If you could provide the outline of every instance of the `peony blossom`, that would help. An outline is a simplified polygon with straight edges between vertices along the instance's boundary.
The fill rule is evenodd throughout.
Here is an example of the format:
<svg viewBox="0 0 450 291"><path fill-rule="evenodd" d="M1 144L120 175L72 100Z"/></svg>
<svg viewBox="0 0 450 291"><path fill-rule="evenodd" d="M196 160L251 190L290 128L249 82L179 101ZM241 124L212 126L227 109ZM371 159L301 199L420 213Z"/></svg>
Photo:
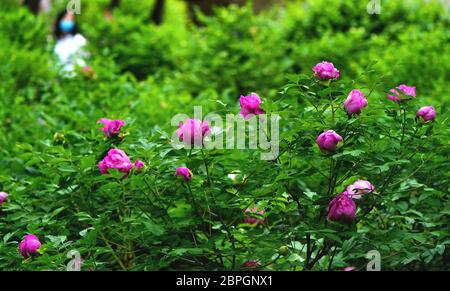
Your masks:
<svg viewBox="0 0 450 291"><path fill-rule="evenodd" d="M0 205L1 205L7 201L9 194L5 192L0 192Z"/></svg>
<svg viewBox="0 0 450 291"><path fill-rule="evenodd" d="M416 114L417 118L421 118L424 122L433 121L434 121L436 114L435 108L432 106L426 106L419 109Z"/></svg>
<svg viewBox="0 0 450 291"><path fill-rule="evenodd" d="M139 159L134 165L124 151L116 148L109 150L107 154L102 161L98 163L98 167L103 174L108 174L108 169L116 169L121 172L125 173L129 173L134 166L138 169L142 168L143 164Z"/></svg>
<svg viewBox="0 0 450 291"><path fill-rule="evenodd" d="M355 218L356 210L356 204L347 192L343 192L337 196L331 201L329 205L327 218L330 220L348 223L352 222Z"/></svg>
<svg viewBox="0 0 450 291"><path fill-rule="evenodd" d="M352 90L348 96L344 103L344 106L348 114L349 115L356 114L360 114L362 109L368 105L368 102L363 93L359 90Z"/></svg>
<svg viewBox="0 0 450 291"><path fill-rule="evenodd" d="M105 131L104 132L108 138L114 137L118 135L120 133L121 127L125 125L125 122L122 120L112 120L104 118L102 118L97 122L99 123L103 123L104 125L104 127L99 129L100 130Z"/></svg>
<svg viewBox="0 0 450 291"><path fill-rule="evenodd" d="M203 145L203 138L211 133L208 122L203 120L203 122L197 119L191 119L187 118L184 123L180 123L176 133L180 139L181 139L187 144Z"/></svg>
<svg viewBox="0 0 450 291"><path fill-rule="evenodd" d="M345 267L344 270L345 271L355 271L356 269L356 268L352 266L347 266L349 267Z"/></svg>
<svg viewBox="0 0 450 291"><path fill-rule="evenodd" d="M82 69L82 73L87 77L94 77L95 74L93 69L91 68L93 67L88 66L84 66Z"/></svg>
<svg viewBox="0 0 450 291"><path fill-rule="evenodd" d="M38 238L34 235L30 234L25 236L25 237L20 244L20 253L26 258L36 255L38 250L41 246L41 243Z"/></svg>
<svg viewBox="0 0 450 291"><path fill-rule="evenodd" d="M354 199L360 199L362 194L367 194L372 192L375 191L375 187L368 181L359 179L355 182L347 187L346 191L349 196Z"/></svg>
<svg viewBox="0 0 450 291"><path fill-rule="evenodd" d="M262 224L265 222L265 218L264 217L260 218L252 217L255 216L260 216L264 215L265 211L263 210L258 211L256 206L254 206L253 209L248 208L244 211L245 215L244 219L242 220L246 223L251 224Z"/></svg>
<svg viewBox="0 0 450 291"><path fill-rule="evenodd" d="M134 166L135 166L137 170L141 170L145 165L141 160L136 160L134 164Z"/></svg>
<svg viewBox="0 0 450 291"><path fill-rule="evenodd" d="M244 262L243 266L247 268L256 268L261 266L261 265L258 261L253 259L254 260L251 260Z"/></svg>
<svg viewBox="0 0 450 291"><path fill-rule="evenodd" d="M240 96L240 103L241 109L240 114L245 118L243 119L248 119L252 117L254 115L264 114L265 112L264 110L260 108L261 100L259 96L255 93L251 93L250 95L246 96Z"/></svg>
<svg viewBox="0 0 450 291"><path fill-rule="evenodd" d="M326 151L332 151L336 150L338 143L343 141L343 138L333 130L329 130L325 131L317 137L316 142L320 149Z"/></svg>
<svg viewBox="0 0 450 291"><path fill-rule="evenodd" d="M412 86L408 86L404 84L402 84L395 88L390 90L390 92L394 94L392 95L388 94L387 97L388 98L398 103L400 103L404 101L408 101L412 97L416 97L416 87ZM406 98L401 98L405 96L409 96L409 97L405 99Z"/></svg>
<svg viewBox="0 0 450 291"><path fill-rule="evenodd" d="M333 63L324 61L323 62L316 64L313 68L314 76L319 79L323 80L334 79L338 79L340 75L340 74L339 70L334 67Z"/></svg>
<svg viewBox="0 0 450 291"><path fill-rule="evenodd" d="M183 178L187 181L189 181L191 179L192 175L191 170L186 167L180 167L176 169L175 177Z"/></svg>

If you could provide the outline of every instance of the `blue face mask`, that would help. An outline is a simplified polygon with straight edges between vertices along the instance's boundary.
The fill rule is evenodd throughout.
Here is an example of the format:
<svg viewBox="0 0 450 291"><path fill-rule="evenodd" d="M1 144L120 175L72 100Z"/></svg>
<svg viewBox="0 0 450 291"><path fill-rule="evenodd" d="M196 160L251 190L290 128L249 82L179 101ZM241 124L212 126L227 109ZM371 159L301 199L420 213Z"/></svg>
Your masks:
<svg viewBox="0 0 450 291"><path fill-rule="evenodd" d="M74 29L75 25L75 23L73 21L63 20L59 23L59 28L60 28L62 32L66 33L70 32Z"/></svg>

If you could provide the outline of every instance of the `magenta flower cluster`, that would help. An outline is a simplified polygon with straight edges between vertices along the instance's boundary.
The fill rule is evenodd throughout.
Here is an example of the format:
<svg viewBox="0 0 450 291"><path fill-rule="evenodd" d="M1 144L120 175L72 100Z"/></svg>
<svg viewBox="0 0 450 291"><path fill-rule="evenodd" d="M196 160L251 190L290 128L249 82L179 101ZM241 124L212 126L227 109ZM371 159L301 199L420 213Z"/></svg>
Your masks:
<svg viewBox="0 0 450 291"><path fill-rule="evenodd" d="M265 112L261 107L260 109L261 102L262 102L259 96L255 93L251 93L250 95L246 96L241 96L239 101L240 101L241 110L240 113L244 118L244 119L248 119L255 115L264 114Z"/></svg>
<svg viewBox="0 0 450 291"><path fill-rule="evenodd" d="M112 120L104 118L102 118L97 122L105 124L104 125L104 127L100 129L99 130L103 131L108 138L111 138L116 136L120 133L121 129L125 124L126 123L122 120Z"/></svg>
<svg viewBox="0 0 450 291"><path fill-rule="evenodd" d="M182 139L186 144L203 145L203 138L211 133L208 122L206 121L201 121L197 119L193 119L187 118L184 123L180 123L176 133L180 139Z"/></svg>
<svg viewBox="0 0 450 291"><path fill-rule="evenodd" d="M30 234L25 236L25 237L20 244L20 253L21 253L23 257L27 258L31 256L35 256L37 254L38 250L41 246L41 243L37 236L33 235L34 234Z"/></svg>
<svg viewBox="0 0 450 291"><path fill-rule="evenodd" d="M344 102L344 106L348 114L349 115L356 114L360 114L362 109L368 105L368 102L363 93L359 90L352 90L345 101Z"/></svg>
<svg viewBox="0 0 450 291"><path fill-rule="evenodd" d="M353 200L347 193L348 192L343 192L337 196L331 201L329 205L327 217L329 220L342 222L344 223L348 223L352 222L355 218L356 212L356 204Z"/></svg>
<svg viewBox="0 0 450 291"><path fill-rule="evenodd" d="M333 63L325 61L324 61L320 63L319 63L313 67L313 70L315 77L321 80L337 79L340 77L340 73L338 69L334 67Z"/></svg>
<svg viewBox="0 0 450 291"><path fill-rule="evenodd" d="M416 114L417 117L425 122L434 121L436 114L435 108L432 106L426 106L419 109Z"/></svg>
<svg viewBox="0 0 450 291"><path fill-rule="evenodd" d="M409 100L416 97L416 87L412 86L408 86L404 84L402 84L391 90L389 91L393 94L388 94L387 97L392 100L398 103L401 103Z"/></svg>
<svg viewBox="0 0 450 291"><path fill-rule="evenodd" d="M345 191L341 193L332 200L329 205L327 217L329 220L347 223L353 222L356 216L356 204L354 199L360 199L363 194L367 194L371 193L375 191L375 187L368 181L359 179L355 182L347 187Z"/></svg>
<svg viewBox="0 0 450 291"><path fill-rule="evenodd" d="M253 225L259 225L264 223L265 222L265 218L261 216L263 216L265 212L264 210L258 210L257 206L254 206L252 209L248 208L244 211L244 215L243 222L246 223Z"/></svg>
<svg viewBox="0 0 450 291"><path fill-rule="evenodd" d="M180 167L176 169L176 171L175 176L184 179L186 181L190 181L192 176L191 170L186 167Z"/></svg>
<svg viewBox="0 0 450 291"><path fill-rule="evenodd" d="M326 131L325 131L317 137L316 142L320 149L324 151L335 151L339 143L343 141L343 138L333 130L328 130Z"/></svg>
<svg viewBox="0 0 450 291"><path fill-rule="evenodd" d="M116 149L110 149L104 159L97 164L102 174L108 174L108 169L115 169L119 171L124 173L128 173L134 168L140 170L144 165L143 161L137 160L133 164L130 159L125 152L119 149L115 148Z"/></svg>
<svg viewBox="0 0 450 291"><path fill-rule="evenodd" d="M0 192L0 206L6 202L8 198L9 194L5 192Z"/></svg>
<svg viewBox="0 0 450 291"><path fill-rule="evenodd" d="M128 174L134 168L139 171L146 165L140 160L137 160L133 163L124 151L117 148L114 148L109 150L106 156L98 164L99 169L102 174L109 174L109 170L112 169L118 170L120 172ZM122 128L126 123L122 120L114 120L102 118L97 122L105 124L101 130L106 134L107 138L112 138L118 136Z"/></svg>

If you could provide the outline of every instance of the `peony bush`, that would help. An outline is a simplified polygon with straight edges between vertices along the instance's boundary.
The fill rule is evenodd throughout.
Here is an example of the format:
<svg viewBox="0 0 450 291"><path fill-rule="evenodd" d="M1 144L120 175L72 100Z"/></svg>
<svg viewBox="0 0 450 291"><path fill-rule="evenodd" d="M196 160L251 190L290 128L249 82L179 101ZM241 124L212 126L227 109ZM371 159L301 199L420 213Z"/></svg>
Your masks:
<svg viewBox="0 0 450 291"><path fill-rule="evenodd" d="M100 7L94 0L84 6L82 28L91 42L92 62L72 79L58 76L51 66L53 56L45 49L47 16L39 16L36 26L32 15L21 9L2 12L0 57L3 61L0 90L1 109L0 162L0 269L33 270L66 270L70 265L82 270L317 270L350 271L367 270L367 253L379 252L381 270L448 270L449 218L448 189L448 104L445 18L439 17L441 10L435 2L411 12L403 2L389 3L380 19L362 15L358 6L339 1L309 1L309 10L294 4L282 14L253 15L248 7L219 10L217 16L204 18L204 28L191 28L183 24L179 4L170 6L178 22L157 27L144 22L149 10L123 7L115 12L112 24L98 18ZM250 124L260 117L279 116L279 153L274 160L260 160L264 149L208 149L200 146L229 129L193 115L194 106L201 106L204 114L215 113L222 117L230 114ZM180 112L189 116L176 125L171 124L171 118ZM174 148L170 142L173 137L192 148ZM355 21L355 28L343 21L344 9ZM72 262L71 254L78 254L80 258ZM270 138L272 131L263 132Z"/></svg>
<svg viewBox="0 0 450 291"><path fill-rule="evenodd" d="M423 225L414 223L405 229L404 220L397 213L407 213L414 210L406 206L401 193L415 186L410 179L422 165L408 167L417 155L424 162L427 158L427 147L434 142L433 127L438 117L433 106L420 107L420 97L393 99L390 91L384 96L371 96L372 88L354 89L359 84L342 82L334 78L317 78L317 66L337 70L332 63L322 62L315 67L314 74L291 76L291 80L278 95L264 99L253 93L240 99L241 110L233 112L248 120L262 113L281 115L281 153L272 161L260 160L256 154L260 149L243 151L228 149L208 150L202 147L204 138L213 135L207 121L187 119L174 130L178 138L186 144L199 146L189 149L176 149L172 147L167 133L160 131L141 136L131 130L122 135L123 120L100 119L106 139L99 133L90 137L79 134L69 143L66 136L57 136L44 155L29 153L40 161L33 166L44 181L51 181L54 186L41 188L42 196L54 195L59 206L50 215L64 217L67 229L65 236L53 234L58 230L40 221L31 228L23 225L9 236L32 230L44 239L40 240L35 234L27 234L17 250L26 260L22 262L18 257L15 264L32 269L46 266L47 257L64 259L64 250L74 249L83 254L83 269L121 269L125 270L182 269L235 270L256 269L293 270L317 270L364 269L364 251L377 250L384 257L399 256L406 266L414 268L394 245L388 253L383 245L376 242L383 236L416 236L414 229ZM431 254L430 262L439 262L444 250L438 250ZM6 220L22 211L13 207L3 214ZM414 87L398 86L408 96L416 96ZM2 207L15 201L2 191ZM132 162L126 152L118 147L144 159Z"/></svg>

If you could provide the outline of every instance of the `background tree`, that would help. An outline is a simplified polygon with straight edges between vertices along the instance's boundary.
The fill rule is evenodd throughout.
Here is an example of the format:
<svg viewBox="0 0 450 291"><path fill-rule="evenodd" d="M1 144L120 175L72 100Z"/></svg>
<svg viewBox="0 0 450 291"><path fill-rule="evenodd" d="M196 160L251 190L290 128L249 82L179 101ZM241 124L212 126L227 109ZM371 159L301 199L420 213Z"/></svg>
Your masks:
<svg viewBox="0 0 450 291"><path fill-rule="evenodd" d="M23 5L27 6L32 13L36 15L39 13L40 7L40 0L25 0L23 3Z"/></svg>

